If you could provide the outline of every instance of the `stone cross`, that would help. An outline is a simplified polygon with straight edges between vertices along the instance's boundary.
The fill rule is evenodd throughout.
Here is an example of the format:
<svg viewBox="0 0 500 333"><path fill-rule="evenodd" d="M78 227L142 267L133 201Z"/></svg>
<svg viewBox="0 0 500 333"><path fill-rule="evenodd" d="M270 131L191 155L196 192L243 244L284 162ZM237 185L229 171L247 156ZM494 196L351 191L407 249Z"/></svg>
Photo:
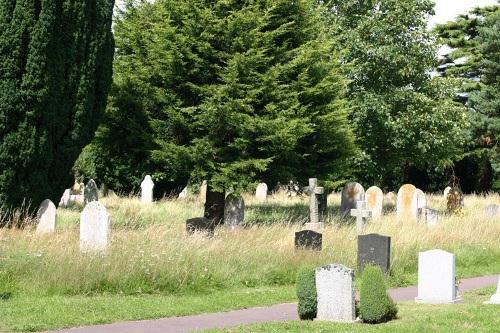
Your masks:
<svg viewBox="0 0 500 333"><path fill-rule="evenodd" d="M306 189L306 193L310 195L309 205L310 207L310 223L319 223L319 217L318 200L317 195L323 194L324 192L324 188L322 187L318 187L317 184L317 179L315 178L310 178L309 181L309 185Z"/></svg>
<svg viewBox="0 0 500 333"><path fill-rule="evenodd" d="M364 219L367 218L371 217L371 211L366 208L366 202L364 201L357 201L356 207L358 208L354 209L351 209L351 216L356 217L357 234L361 234L363 232L364 226Z"/></svg>

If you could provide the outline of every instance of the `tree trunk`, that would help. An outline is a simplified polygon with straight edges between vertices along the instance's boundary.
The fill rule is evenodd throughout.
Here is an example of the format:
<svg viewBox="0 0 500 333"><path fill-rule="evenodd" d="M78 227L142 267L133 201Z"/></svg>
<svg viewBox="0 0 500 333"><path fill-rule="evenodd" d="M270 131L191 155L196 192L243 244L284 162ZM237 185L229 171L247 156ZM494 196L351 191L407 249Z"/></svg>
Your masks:
<svg viewBox="0 0 500 333"><path fill-rule="evenodd" d="M225 198L225 192L217 192L213 191L211 187L209 181L207 184L206 199L204 209L204 217L212 221L215 225L219 225L223 223L224 214Z"/></svg>

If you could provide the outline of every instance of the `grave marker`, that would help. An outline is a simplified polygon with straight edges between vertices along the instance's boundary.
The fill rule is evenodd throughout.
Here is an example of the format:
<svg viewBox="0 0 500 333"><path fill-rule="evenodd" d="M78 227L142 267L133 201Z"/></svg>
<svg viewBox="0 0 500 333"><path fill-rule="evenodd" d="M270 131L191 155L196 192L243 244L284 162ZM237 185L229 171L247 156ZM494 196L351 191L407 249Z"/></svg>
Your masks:
<svg viewBox="0 0 500 333"><path fill-rule="evenodd" d="M358 267L358 271L362 272L367 264L374 264L380 267L384 273L388 274L390 267L391 239L391 237L375 234L370 234L366 235L358 235L358 251L357 255Z"/></svg>
<svg viewBox="0 0 500 333"><path fill-rule="evenodd" d="M234 229L244 223L245 203L243 197L238 195L230 194L225 198L224 217L224 224L232 229Z"/></svg>
<svg viewBox="0 0 500 333"><path fill-rule="evenodd" d="M364 220L365 218L369 218L371 215L371 211L366 208L366 202L362 201L358 201L357 204L357 208L355 209L351 209L351 216L356 217L356 220L357 234L361 234L363 232L364 228Z"/></svg>
<svg viewBox="0 0 500 333"><path fill-rule="evenodd" d="M295 233L295 248L298 249L314 250L321 251L322 249L322 234L318 232L311 230L303 230Z"/></svg>
<svg viewBox="0 0 500 333"><path fill-rule="evenodd" d="M98 201L98 189L96 184L94 180L92 178L87 184L84 189L84 203L87 204L94 201Z"/></svg>
<svg viewBox="0 0 500 333"><path fill-rule="evenodd" d="M197 232L206 233L210 236L214 236L215 225L214 221L212 221L204 217L199 217L195 218L187 219L186 224L186 230L189 236Z"/></svg>
<svg viewBox="0 0 500 333"><path fill-rule="evenodd" d="M110 244L111 236L111 218L108 214L104 205L97 201L92 201L86 205L80 216L80 250L83 252L101 252L106 250Z"/></svg>
<svg viewBox="0 0 500 333"><path fill-rule="evenodd" d="M352 209L356 209L356 203L359 201L365 201L365 192L363 187L360 183L352 182L345 185L342 191L341 198L341 213L342 217L348 216Z"/></svg>
<svg viewBox="0 0 500 333"><path fill-rule="evenodd" d="M37 212L37 216L38 224L35 232L42 234L47 233L51 233L55 232L56 228L56 207L50 199L45 199L41 204Z"/></svg>
<svg viewBox="0 0 500 333"><path fill-rule="evenodd" d="M267 198L268 187L266 183L259 183L256 189L256 199L259 201L265 201Z"/></svg>
<svg viewBox="0 0 500 333"><path fill-rule="evenodd" d="M397 197L397 214L398 218L412 219L416 220L418 216L418 199L417 188L413 185L409 184L405 184L399 189Z"/></svg>
<svg viewBox="0 0 500 333"><path fill-rule="evenodd" d="M380 218L382 214L384 196L382 190L376 186L372 186L366 191L365 195L367 207L367 209L371 211L371 216L373 220Z"/></svg>
<svg viewBox="0 0 500 333"><path fill-rule="evenodd" d="M140 186L141 186L141 202L144 203L152 203L153 201L153 193L154 183L150 175L146 175Z"/></svg>

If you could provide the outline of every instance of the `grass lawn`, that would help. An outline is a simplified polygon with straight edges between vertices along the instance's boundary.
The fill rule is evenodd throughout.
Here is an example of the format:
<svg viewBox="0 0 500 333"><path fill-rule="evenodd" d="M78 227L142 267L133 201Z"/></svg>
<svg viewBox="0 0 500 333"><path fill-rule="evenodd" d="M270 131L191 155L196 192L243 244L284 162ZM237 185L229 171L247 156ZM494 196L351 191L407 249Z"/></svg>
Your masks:
<svg viewBox="0 0 500 333"><path fill-rule="evenodd" d="M386 333L424 333L433 332L452 333L456 332L465 333L487 333L500 332L500 305L483 305L482 302L488 299L494 291L493 287L465 294L465 303L449 305L424 305L411 302L398 303L398 319L384 324L373 325L357 323L353 324L342 324L312 321L300 321L281 323L271 323L243 326L221 330L204 331L204 333L299 333L305 332L310 333Z"/></svg>

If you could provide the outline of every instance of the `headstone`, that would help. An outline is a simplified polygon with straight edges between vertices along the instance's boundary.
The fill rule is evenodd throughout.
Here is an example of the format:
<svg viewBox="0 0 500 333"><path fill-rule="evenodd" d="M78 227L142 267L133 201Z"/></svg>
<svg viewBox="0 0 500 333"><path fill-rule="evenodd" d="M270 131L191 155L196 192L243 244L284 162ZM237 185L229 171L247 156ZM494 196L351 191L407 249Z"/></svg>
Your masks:
<svg viewBox="0 0 500 333"><path fill-rule="evenodd" d="M438 225L439 219L439 211L427 208L423 210L423 214L425 222L428 227L434 227Z"/></svg>
<svg viewBox="0 0 500 333"><path fill-rule="evenodd" d="M312 230L303 230L295 233L295 248L300 249L313 250L322 251L322 234Z"/></svg>
<svg viewBox="0 0 500 333"><path fill-rule="evenodd" d="M94 180L92 178L87 184L84 189L84 200L85 204L87 204L94 201L98 201L98 188Z"/></svg>
<svg viewBox="0 0 500 333"><path fill-rule="evenodd" d="M90 201L85 207L80 216L80 250L83 252L104 252L108 247L111 240L111 218L108 214L104 205L97 201Z"/></svg>
<svg viewBox="0 0 500 333"><path fill-rule="evenodd" d="M415 300L419 303L437 304L450 303L455 303L463 300L458 294L458 287L456 283L455 266L455 255L442 250L435 249L419 253L418 262L418 295Z"/></svg>
<svg viewBox="0 0 500 333"><path fill-rule="evenodd" d="M383 193L381 189L375 186L371 186L365 193L366 202L367 206L367 209L371 211L371 216L373 220L380 218L382 214L384 197Z"/></svg>
<svg viewBox="0 0 500 333"><path fill-rule="evenodd" d="M391 238L390 237L377 234L369 234L367 235L362 235L358 236L358 251L357 255L358 271L362 272L367 264L374 264L378 266L387 274L390 269Z"/></svg>
<svg viewBox="0 0 500 333"><path fill-rule="evenodd" d="M316 280L317 300L317 320L333 321L338 322L354 322L356 318L355 309L354 274L353 270L342 265L338 264L332 264L316 268L315 276Z"/></svg>
<svg viewBox="0 0 500 333"><path fill-rule="evenodd" d="M309 181L309 185L306 189L307 195L308 193L310 197L309 200L309 207L310 217L309 222L312 223L318 223L320 222L319 215L319 210L318 206L319 204L318 199L318 195L320 195L324 194L324 188L322 187L318 187L317 184L317 179L315 178L310 178Z"/></svg>
<svg viewBox="0 0 500 333"><path fill-rule="evenodd" d="M232 229L233 229L243 224L244 222L245 203L243 197L232 194L229 194L226 198L224 210L224 224Z"/></svg>
<svg viewBox="0 0 500 333"><path fill-rule="evenodd" d="M464 206L464 196L460 188L455 186L455 187L450 188L450 189L446 198L447 204L447 209L448 213L453 214L460 213L462 209Z"/></svg>
<svg viewBox="0 0 500 333"><path fill-rule="evenodd" d="M361 234L363 232L364 228L364 220L365 218L369 218L371 215L371 211L366 208L366 202L362 201L358 201L357 204L357 208L355 209L351 209L351 216L356 217L356 220L357 234Z"/></svg>
<svg viewBox="0 0 500 333"><path fill-rule="evenodd" d="M38 233L51 233L55 232L56 228L56 207L52 201L46 198L41 204L37 212L37 217L38 223L36 231Z"/></svg>
<svg viewBox="0 0 500 333"><path fill-rule="evenodd" d="M188 219L186 222L186 230L189 235L193 234L196 232L206 233L210 236L213 236L215 228L215 223L204 217L198 217L196 218Z"/></svg>
<svg viewBox="0 0 500 333"><path fill-rule="evenodd" d="M185 188L179 193L178 198L182 199L187 198L188 192L188 186L185 186L187 187L183 187Z"/></svg>
<svg viewBox="0 0 500 333"><path fill-rule="evenodd" d="M417 188L413 185L409 184L405 184L399 189L397 197L397 214L398 218L412 219L416 221L418 214L418 201Z"/></svg>
<svg viewBox="0 0 500 333"><path fill-rule="evenodd" d="M397 196L394 192L390 191L392 192L388 192L385 196L385 202L393 206L396 206L397 202Z"/></svg>
<svg viewBox="0 0 500 333"><path fill-rule="evenodd" d="M451 189L451 188L452 187L448 186L444 189L443 193L445 201L446 200Z"/></svg>
<svg viewBox="0 0 500 333"><path fill-rule="evenodd" d="M84 195L70 195L69 203L74 203L74 202L82 204L84 204Z"/></svg>
<svg viewBox="0 0 500 333"><path fill-rule="evenodd" d="M341 198L341 214L343 218L350 215L351 209L355 209L357 201L364 201L365 197L365 192L363 186L356 182L352 182L345 185L342 191Z"/></svg>
<svg viewBox="0 0 500 333"><path fill-rule="evenodd" d="M75 182L71 189L71 194L75 195L79 195L82 194L82 191L84 187L79 183L75 180Z"/></svg>
<svg viewBox="0 0 500 333"><path fill-rule="evenodd" d="M141 202L144 203L152 203L153 201L153 193L154 183L150 175L146 175L140 186L141 186Z"/></svg>
<svg viewBox="0 0 500 333"><path fill-rule="evenodd" d="M207 189L207 182L208 181L204 180L201 185L199 191L199 199L202 204L206 203Z"/></svg>
<svg viewBox="0 0 500 333"><path fill-rule="evenodd" d="M256 189L256 199L259 201L265 201L267 198L268 187L266 183L259 183Z"/></svg>
<svg viewBox="0 0 500 333"><path fill-rule="evenodd" d="M59 205L61 207L66 207L69 205L71 197L71 189L66 189L63 194L60 200Z"/></svg>
<svg viewBox="0 0 500 333"><path fill-rule="evenodd" d="M490 218L495 218L499 216L500 214L500 205L492 204L491 204L485 207L485 215Z"/></svg>
<svg viewBox="0 0 500 333"><path fill-rule="evenodd" d="M491 297L489 301L485 302L485 304L500 304L500 276L497 283L497 289L495 294Z"/></svg>
<svg viewBox="0 0 500 333"><path fill-rule="evenodd" d="M416 190L417 196L417 211L419 211L419 210L423 212L423 211L427 206L427 202L425 193L422 190L418 189Z"/></svg>

